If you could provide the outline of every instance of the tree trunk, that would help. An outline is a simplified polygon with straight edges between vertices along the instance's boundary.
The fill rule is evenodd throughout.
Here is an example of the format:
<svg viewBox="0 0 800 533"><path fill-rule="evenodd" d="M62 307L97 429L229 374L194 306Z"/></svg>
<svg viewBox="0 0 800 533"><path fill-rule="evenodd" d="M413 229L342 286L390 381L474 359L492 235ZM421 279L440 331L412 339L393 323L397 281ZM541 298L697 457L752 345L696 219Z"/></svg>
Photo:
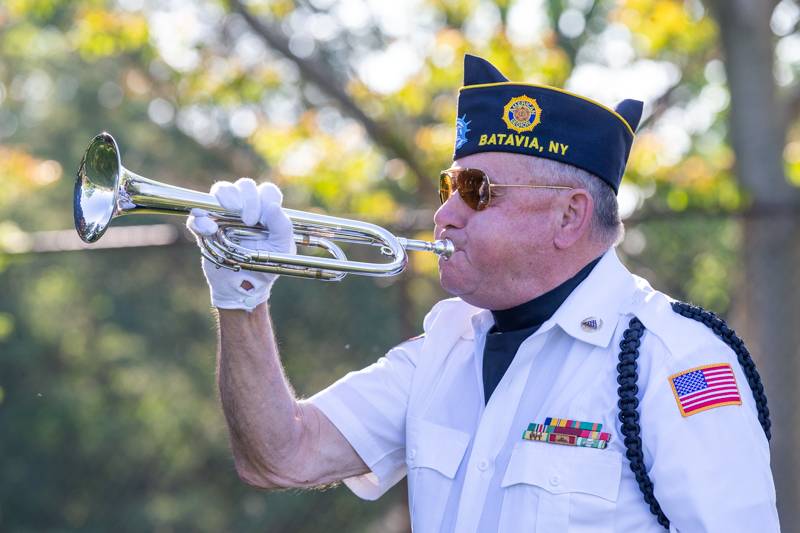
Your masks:
<svg viewBox="0 0 800 533"><path fill-rule="evenodd" d="M771 447L773 472L776 485L779 512L784 531L795 531L800 520L800 511L796 504L800 499L800 456L796 443L800 438L800 415L795 414L800 402L800 293L796 288L800 278L800 199L797 189L788 184L784 171L783 155L786 133L783 107L778 97L772 69L774 62L774 37L768 24L775 3L771 0L709 0L710 6L719 26L731 98L729 128L729 138L736 156L736 172L741 185L751 199L751 214L743 218L742 264L744 269L744 288L735 301L735 321L756 361L766 388L773 425Z"/></svg>

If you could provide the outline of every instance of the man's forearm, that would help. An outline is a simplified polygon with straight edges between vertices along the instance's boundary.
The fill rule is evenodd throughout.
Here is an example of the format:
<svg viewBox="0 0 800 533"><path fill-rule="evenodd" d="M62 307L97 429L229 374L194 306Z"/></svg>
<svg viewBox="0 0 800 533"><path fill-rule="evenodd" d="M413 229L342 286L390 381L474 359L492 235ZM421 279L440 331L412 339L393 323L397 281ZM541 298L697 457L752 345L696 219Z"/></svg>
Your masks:
<svg viewBox="0 0 800 533"><path fill-rule="evenodd" d="M282 369L266 303L262 304L250 313L238 310L219 309L219 327L218 382L223 409L227 420L237 471L245 482L262 487L294 485L286 471L298 451L303 431L302 411L297 402Z"/></svg>

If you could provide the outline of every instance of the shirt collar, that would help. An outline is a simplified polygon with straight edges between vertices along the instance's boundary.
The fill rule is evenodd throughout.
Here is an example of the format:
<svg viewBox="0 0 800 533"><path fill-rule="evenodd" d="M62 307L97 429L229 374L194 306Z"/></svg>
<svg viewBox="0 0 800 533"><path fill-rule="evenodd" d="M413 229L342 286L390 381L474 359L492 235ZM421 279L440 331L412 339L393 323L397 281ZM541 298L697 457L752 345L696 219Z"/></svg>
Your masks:
<svg viewBox="0 0 800 533"><path fill-rule="evenodd" d="M635 288L635 280L631 273L621 263L614 248L610 248L603 256L585 280L576 287L550 319L545 322L534 335L542 334L558 324L565 333L577 339L601 347L607 347L610 342L623 306L631 298ZM464 331L463 338L467 339L482 338L495 323L491 312L487 310L478 310L471 318L471 326Z"/></svg>
<svg viewBox="0 0 800 533"><path fill-rule="evenodd" d="M464 331L463 338L470 340L476 338L480 338L488 332L494 324L494 318L490 310L481 309L471 316L471 328L468 328Z"/></svg>
<svg viewBox="0 0 800 533"><path fill-rule="evenodd" d="M589 275L570 295L553 316L551 320L572 337L600 347L607 347L611 340L624 304L630 300L635 290L635 281L632 275L619 260L615 249L611 248L603 256L598 264Z"/></svg>

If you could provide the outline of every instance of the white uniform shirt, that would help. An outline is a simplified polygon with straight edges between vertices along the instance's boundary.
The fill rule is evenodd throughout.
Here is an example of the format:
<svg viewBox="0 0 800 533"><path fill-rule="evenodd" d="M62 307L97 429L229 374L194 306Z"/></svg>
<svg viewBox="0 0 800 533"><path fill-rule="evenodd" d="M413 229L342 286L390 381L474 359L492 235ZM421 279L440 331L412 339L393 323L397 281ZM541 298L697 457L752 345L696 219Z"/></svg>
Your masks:
<svg viewBox="0 0 800 533"><path fill-rule="evenodd" d="M494 321L491 314L453 298L436 304L424 321L425 336L398 345L373 365L346 376L310 399L328 416L372 471L344 481L360 498L375 499L408 474L409 505L414 532L570 532L664 532L649 510L628 463L618 418L617 368L620 338L634 315L646 326L638 360L640 413L645 464L655 487L655 495L671 523L671 532L771 532L779 530L767 440L757 419L755 401L734 353L703 325L672 312L670 299L627 271L611 249L550 319L523 343L486 406L483 394L482 371L483 342ZM669 377L682 371L717 363L731 363L743 404L717 407L685 417L681 414ZM612 438L605 449L570 446L521 439L529 423L542 423L549 417L601 423ZM586 318L596 319L597 329L581 327Z"/></svg>

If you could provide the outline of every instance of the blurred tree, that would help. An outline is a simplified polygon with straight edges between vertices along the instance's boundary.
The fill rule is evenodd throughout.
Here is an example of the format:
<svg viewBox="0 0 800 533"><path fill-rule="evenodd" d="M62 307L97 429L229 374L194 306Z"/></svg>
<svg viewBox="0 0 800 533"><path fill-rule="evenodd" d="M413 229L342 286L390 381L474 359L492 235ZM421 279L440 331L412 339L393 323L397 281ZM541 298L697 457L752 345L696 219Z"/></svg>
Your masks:
<svg viewBox="0 0 800 533"><path fill-rule="evenodd" d="M717 0L707 0L718 23L731 97L729 139L736 155L735 166L736 174L749 200L748 210L743 219L743 239L741 253L744 263L744 277L748 282L741 287L742 297L737 320L758 359L770 395L773 430L772 451L780 514L785 528L800 521L800 512L795 504L800 497L800 455L793 443L797 435L798 418L795 407L800 401L800 394L796 385L800 379L800 293L787 289L800 283L800 190L787 179L785 157L788 129L796 124L800 98L800 82L779 91L773 72L776 64L774 27L788 21L779 19L771 24L782 13L775 8L798 7L792 2L777 2L770 0L725 2Z"/></svg>
<svg viewBox="0 0 800 533"><path fill-rule="evenodd" d="M235 478L213 383L214 334L196 249L187 238L185 247L32 256L0 255L0 439L0 531L145 531L264 531L312 531L372 527L395 515L404 498L402 485L378 505L365 505L343 491L265 496L247 488ZM217 71L183 77L163 60L152 32L158 15L113 2L14 1L0 5L0 177L4 186L0 198L1 249L10 249L28 231L69 227L71 183L61 169L73 169L90 137L104 128L119 134L126 166L168 182L206 190L214 177L263 173L267 166L250 145L229 130L230 102L254 97L253 84L269 95L276 84L240 77L222 85L215 77ZM400 299L396 286L385 288L377 300L373 281L355 280L348 285L323 287L288 281L275 290L274 302L288 311L275 320L298 356L286 359L297 391L305 396L315 392L350 367L370 363L402 335L396 320L384 308ZM331 314L332 307L310 305L321 297L347 312ZM328 180L318 189L335 198L335 182ZM354 163L358 179L365 179L363 165Z"/></svg>

